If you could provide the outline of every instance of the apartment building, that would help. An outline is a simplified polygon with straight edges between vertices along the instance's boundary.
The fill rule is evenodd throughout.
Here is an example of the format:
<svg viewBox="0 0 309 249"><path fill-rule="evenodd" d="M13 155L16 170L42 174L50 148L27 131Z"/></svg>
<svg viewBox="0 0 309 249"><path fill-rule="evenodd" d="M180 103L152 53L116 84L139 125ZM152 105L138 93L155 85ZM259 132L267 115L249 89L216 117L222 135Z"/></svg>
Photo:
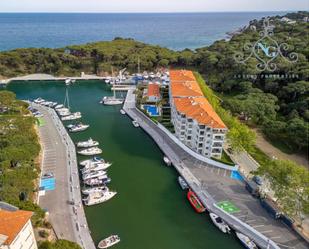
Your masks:
<svg viewBox="0 0 309 249"><path fill-rule="evenodd" d="M194 151L208 158L215 157L220 158L222 154L223 146L227 129L224 123L214 110L208 101L204 96L196 80L194 75L191 71L183 70L170 70L170 85L169 92L171 111L171 120L174 126L176 137L189 147Z"/></svg>
<svg viewBox="0 0 309 249"><path fill-rule="evenodd" d="M38 249L37 244L35 239L31 221L32 212L20 210L7 210L0 207L0 249Z"/></svg>

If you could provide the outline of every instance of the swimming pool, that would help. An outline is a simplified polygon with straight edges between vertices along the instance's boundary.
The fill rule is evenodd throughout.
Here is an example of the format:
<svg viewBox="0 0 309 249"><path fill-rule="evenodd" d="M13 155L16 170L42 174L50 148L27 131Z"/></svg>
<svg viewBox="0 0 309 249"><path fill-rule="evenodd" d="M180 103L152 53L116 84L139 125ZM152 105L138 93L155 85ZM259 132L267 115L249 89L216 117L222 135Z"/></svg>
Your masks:
<svg viewBox="0 0 309 249"><path fill-rule="evenodd" d="M150 116L158 116L160 115L158 107L153 105L144 105L143 107L147 112Z"/></svg>

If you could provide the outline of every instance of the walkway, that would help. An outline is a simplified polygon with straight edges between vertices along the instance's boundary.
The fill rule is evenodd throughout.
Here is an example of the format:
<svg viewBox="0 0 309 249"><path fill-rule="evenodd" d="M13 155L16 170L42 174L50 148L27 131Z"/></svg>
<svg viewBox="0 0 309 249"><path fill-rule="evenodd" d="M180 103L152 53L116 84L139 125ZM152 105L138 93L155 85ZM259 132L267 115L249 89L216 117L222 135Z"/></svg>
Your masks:
<svg viewBox="0 0 309 249"><path fill-rule="evenodd" d="M276 248L290 248L305 249L307 246L304 241L297 236L293 231L289 229L279 221L271 218L268 214L261 206L258 200L253 198L246 190L243 182L231 178L231 171L214 166L198 160L190 155L173 141L167 134L141 112L135 108L135 97L131 89L128 93L124 107L124 109L131 118L137 120L142 128L151 136L161 149L169 158L177 170L186 180L199 197L208 210L217 214L225 220L230 226L252 238L262 248L267 248L271 249ZM230 201L237 207L238 211L230 215L215 205L217 203L223 201Z"/></svg>
<svg viewBox="0 0 309 249"><path fill-rule="evenodd" d="M46 125L39 127L40 138L43 145L43 153L42 174L49 173L53 173L56 180L56 188L52 191L46 191L46 195L39 197L39 205L49 212L49 219L54 229L56 234L59 239L65 239L76 242L86 249L95 249L95 246L90 235L81 199L80 187L78 170L76 158L75 146L72 141L63 125L54 110L49 108L34 104L32 105L44 115Z"/></svg>
<svg viewBox="0 0 309 249"><path fill-rule="evenodd" d="M69 78L69 79L74 80L105 80L105 77L102 77L94 75L89 75L83 74L82 76L78 77L66 77L64 76L60 77L56 77L52 75L46 74L31 74L29 75L21 76L3 80L1 80L2 85L3 84L7 84L11 82L12 81L64 81Z"/></svg>

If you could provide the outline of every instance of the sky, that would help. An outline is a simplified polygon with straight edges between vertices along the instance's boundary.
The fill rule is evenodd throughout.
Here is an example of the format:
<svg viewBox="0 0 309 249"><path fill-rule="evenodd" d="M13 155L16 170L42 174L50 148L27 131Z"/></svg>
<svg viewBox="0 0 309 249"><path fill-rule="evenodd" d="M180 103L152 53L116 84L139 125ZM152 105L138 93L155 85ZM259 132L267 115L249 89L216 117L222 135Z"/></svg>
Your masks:
<svg viewBox="0 0 309 249"><path fill-rule="evenodd" d="M0 0L0 12L203 12L248 11L284 11L309 10L309 0L151 0L153 1L147 0Z"/></svg>

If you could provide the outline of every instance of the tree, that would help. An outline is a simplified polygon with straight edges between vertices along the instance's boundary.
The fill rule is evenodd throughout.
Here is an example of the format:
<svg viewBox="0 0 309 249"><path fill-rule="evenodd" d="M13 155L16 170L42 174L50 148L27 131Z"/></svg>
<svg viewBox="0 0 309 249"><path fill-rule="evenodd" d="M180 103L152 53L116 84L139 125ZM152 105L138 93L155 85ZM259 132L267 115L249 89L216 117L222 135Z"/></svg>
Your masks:
<svg viewBox="0 0 309 249"><path fill-rule="evenodd" d="M40 242L39 249L81 249L81 247L76 243L66 240L56 240L58 241L51 243L53 242L45 241L41 243Z"/></svg>
<svg viewBox="0 0 309 249"><path fill-rule="evenodd" d="M284 211L288 216L297 217L301 222L303 219L303 215L309 214L309 172L306 168L302 167L291 161L273 160L270 164L261 165L256 173L257 174L267 177L270 182L271 187L275 193L275 197L278 198L277 202Z"/></svg>

